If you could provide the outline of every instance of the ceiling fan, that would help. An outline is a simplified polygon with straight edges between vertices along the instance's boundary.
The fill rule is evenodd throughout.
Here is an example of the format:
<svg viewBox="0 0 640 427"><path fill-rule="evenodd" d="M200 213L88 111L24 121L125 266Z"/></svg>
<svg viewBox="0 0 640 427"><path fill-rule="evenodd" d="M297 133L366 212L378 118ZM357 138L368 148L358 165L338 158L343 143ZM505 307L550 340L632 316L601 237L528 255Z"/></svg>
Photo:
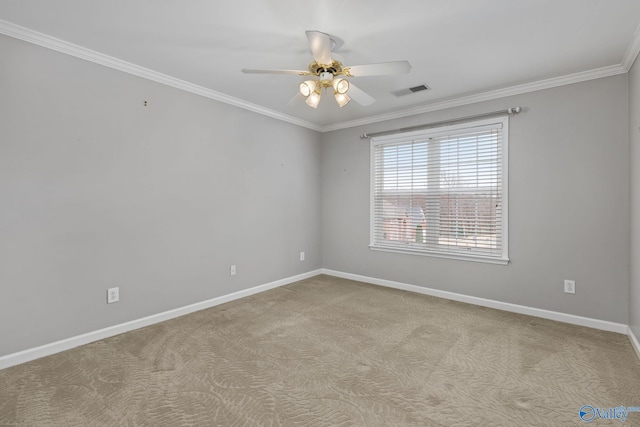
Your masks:
<svg viewBox="0 0 640 427"><path fill-rule="evenodd" d="M243 73L264 74L287 74L303 76L312 76L312 78L299 84L299 91L306 99L306 104L316 109L320 101L323 90L332 90L339 107L343 107L352 99L363 106L371 105L375 99L357 87L346 78L353 77L401 74L410 72L411 66L408 60L350 66L345 67L332 52L337 46L341 45L341 41L335 37L318 31L306 31L314 61L309 64L308 71L300 70L276 69L242 69Z"/></svg>

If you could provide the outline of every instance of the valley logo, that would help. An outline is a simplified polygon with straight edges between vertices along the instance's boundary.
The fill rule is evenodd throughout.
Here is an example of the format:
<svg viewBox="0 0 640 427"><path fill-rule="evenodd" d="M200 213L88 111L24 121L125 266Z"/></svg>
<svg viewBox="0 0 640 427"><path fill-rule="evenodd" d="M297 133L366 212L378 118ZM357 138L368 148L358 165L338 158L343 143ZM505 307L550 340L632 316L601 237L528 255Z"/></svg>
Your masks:
<svg viewBox="0 0 640 427"><path fill-rule="evenodd" d="M620 420L621 422L625 422L630 412L640 412L640 407L636 406L632 406L628 407L622 406L607 408L599 408L589 405L585 405L580 408L579 413L581 420L587 423L592 422L595 418L610 420Z"/></svg>

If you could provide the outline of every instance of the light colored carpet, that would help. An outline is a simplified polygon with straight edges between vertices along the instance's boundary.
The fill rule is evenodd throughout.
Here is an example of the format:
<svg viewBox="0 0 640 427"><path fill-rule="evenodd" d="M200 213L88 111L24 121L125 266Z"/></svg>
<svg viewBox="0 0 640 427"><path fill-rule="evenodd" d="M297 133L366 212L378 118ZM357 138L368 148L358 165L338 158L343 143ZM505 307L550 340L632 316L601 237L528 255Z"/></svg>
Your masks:
<svg viewBox="0 0 640 427"><path fill-rule="evenodd" d="M412 426L534 426L584 425L577 412L585 404L599 407L640 406L640 365L626 336L325 276L319 276L303 281L0 371L0 425L45 426L137 425L146 426ZM630 413L625 425L640 425L640 413ZM623 425L617 420L593 425Z"/></svg>

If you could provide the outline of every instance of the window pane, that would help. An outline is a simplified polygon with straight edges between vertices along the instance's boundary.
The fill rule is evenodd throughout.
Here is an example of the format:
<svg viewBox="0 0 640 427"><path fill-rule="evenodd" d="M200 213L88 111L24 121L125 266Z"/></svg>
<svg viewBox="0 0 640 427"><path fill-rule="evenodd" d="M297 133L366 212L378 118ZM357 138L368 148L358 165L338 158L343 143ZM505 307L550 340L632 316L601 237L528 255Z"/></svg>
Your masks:
<svg viewBox="0 0 640 427"><path fill-rule="evenodd" d="M466 128L462 127L444 136L430 137L427 133L405 140L393 138L393 143L373 143L373 154L372 247L406 250L413 252L456 254L506 259L505 240L503 222L505 218L503 207L503 147L506 143L503 133L503 121L498 120L495 126L483 126L481 130L473 130L473 123Z"/></svg>

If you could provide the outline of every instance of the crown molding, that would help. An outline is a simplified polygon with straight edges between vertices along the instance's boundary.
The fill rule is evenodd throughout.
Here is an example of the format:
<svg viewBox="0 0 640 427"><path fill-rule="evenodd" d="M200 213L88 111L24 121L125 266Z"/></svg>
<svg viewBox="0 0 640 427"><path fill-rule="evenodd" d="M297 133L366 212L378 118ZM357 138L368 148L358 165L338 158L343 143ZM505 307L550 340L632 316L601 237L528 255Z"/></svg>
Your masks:
<svg viewBox="0 0 640 427"><path fill-rule="evenodd" d="M636 31L634 38L627 50L621 64L586 71L490 91L437 101L402 110L324 126L289 115L182 80L117 58L94 51L0 19L0 33L18 39L146 79L266 116L319 132L327 132L416 115L454 107L547 89L625 73L629 71L640 51L640 25Z"/></svg>
<svg viewBox="0 0 640 427"><path fill-rule="evenodd" d="M634 36L626 51L622 61L622 65L627 72L631 69L637 57L640 52L640 24L636 29Z"/></svg>
<svg viewBox="0 0 640 427"><path fill-rule="evenodd" d="M486 101L557 87L626 73L628 71L621 65L614 65L558 77L538 81L461 97L452 98L393 112L335 124L323 126L321 131L326 132L343 129L416 115L480 102Z"/></svg>
<svg viewBox="0 0 640 427"><path fill-rule="evenodd" d="M104 54L83 47L0 19L0 33L18 39L101 65L198 95L243 109L296 125L318 131L322 131L322 127L317 124L275 111L201 86Z"/></svg>

